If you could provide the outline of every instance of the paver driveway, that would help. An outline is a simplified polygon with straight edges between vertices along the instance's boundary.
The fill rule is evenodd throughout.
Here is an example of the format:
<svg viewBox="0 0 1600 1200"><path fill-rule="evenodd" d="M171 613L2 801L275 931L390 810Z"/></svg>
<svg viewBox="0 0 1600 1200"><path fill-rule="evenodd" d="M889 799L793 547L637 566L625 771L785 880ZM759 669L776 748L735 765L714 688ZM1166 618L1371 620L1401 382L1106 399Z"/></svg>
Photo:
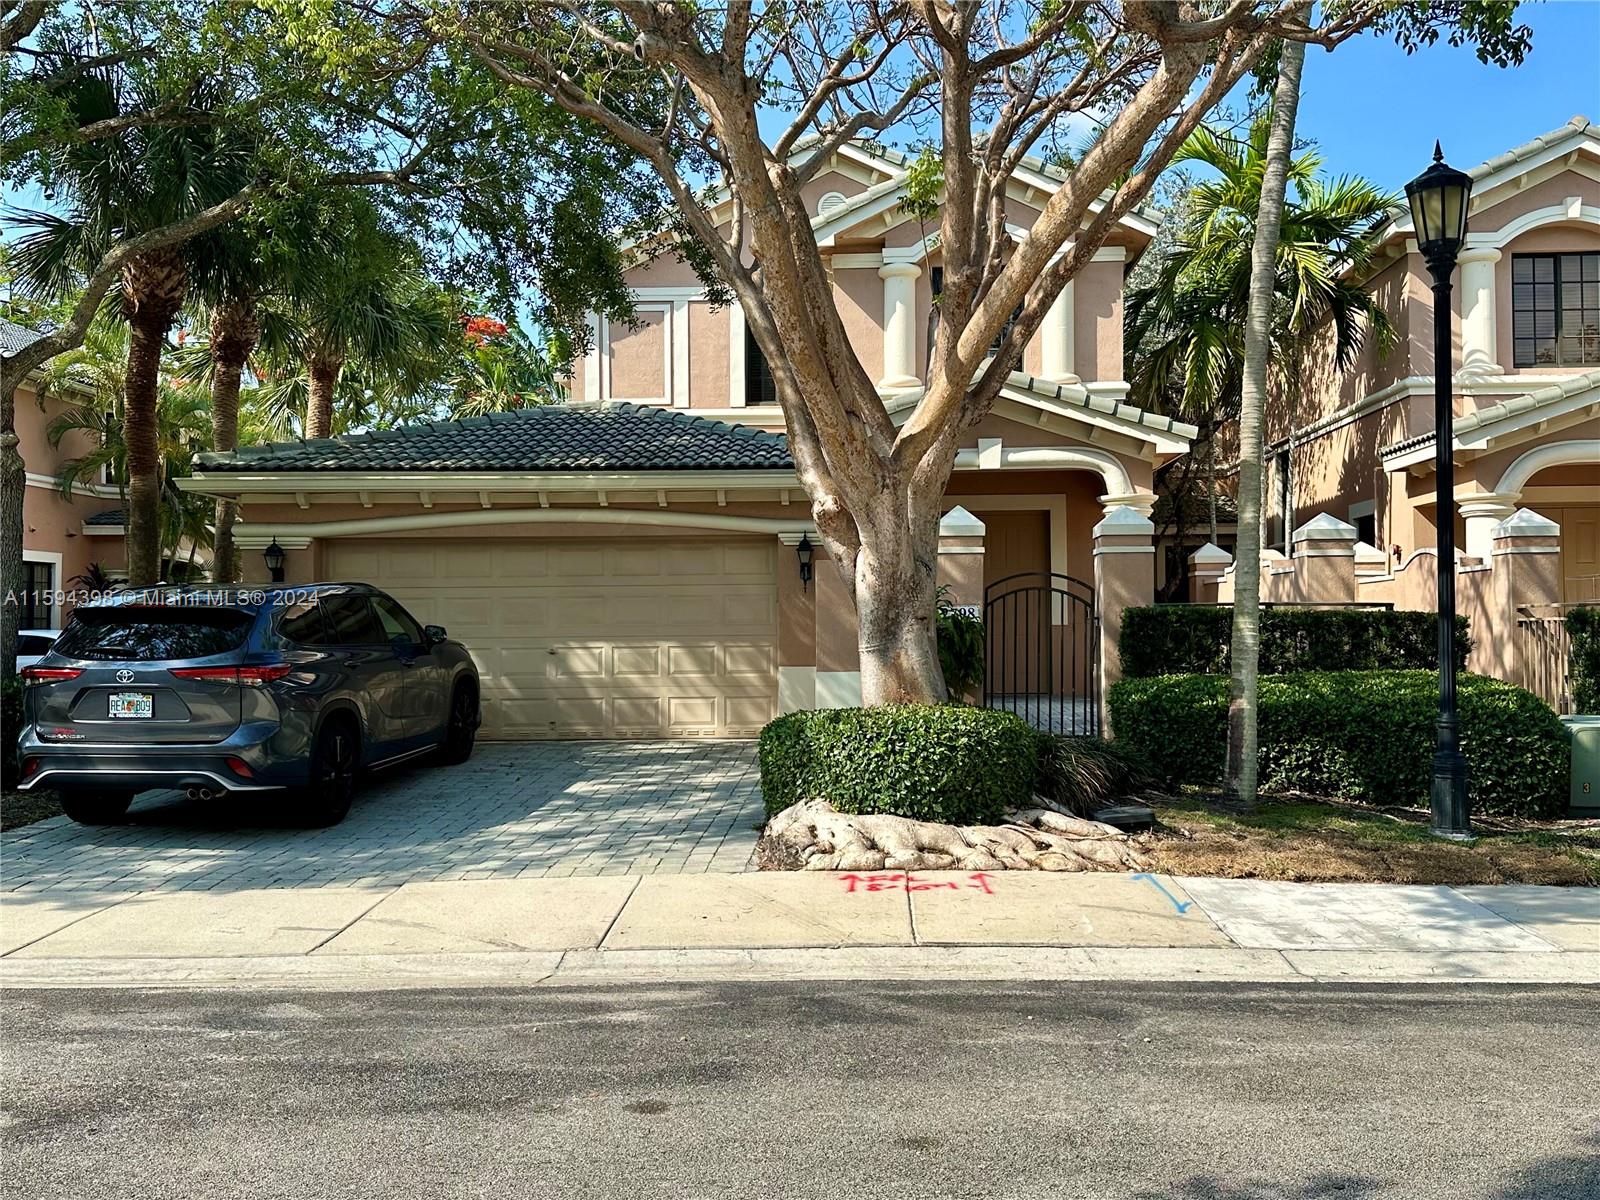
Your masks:
<svg viewBox="0 0 1600 1200"><path fill-rule="evenodd" d="M240 799L209 805L187 802L178 792L150 793L136 800L127 825L83 828L62 817L5 833L0 841L0 889L16 892L396 885L412 880L741 871L752 854L762 816L754 743L730 742L483 744L465 766L405 768L369 782L346 821L332 829L303 830L277 815L271 799Z"/></svg>

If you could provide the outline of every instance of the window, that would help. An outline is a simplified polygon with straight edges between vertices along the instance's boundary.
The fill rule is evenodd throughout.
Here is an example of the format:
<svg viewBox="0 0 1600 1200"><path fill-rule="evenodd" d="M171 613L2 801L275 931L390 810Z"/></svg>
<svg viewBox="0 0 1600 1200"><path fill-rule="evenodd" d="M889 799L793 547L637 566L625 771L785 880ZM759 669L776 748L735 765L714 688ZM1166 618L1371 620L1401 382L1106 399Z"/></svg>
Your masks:
<svg viewBox="0 0 1600 1200"><path fill-rule="evenodd" d="M53 612L53 595L55 588L55 568L53 563L32 561L23 563L22 591L19 618L19 629L41 629L54 627Z"/></svg>
<svg viewBox="0 0 1600 1200"><path fill-rule="evenodd" d="M18 637L17 652L18 656L28 656L35 657L42 656L51 650L54 639L38 635L23 635Z"/></svg>
<svg viewBox="0 0 1600 1200"><path fill-rule="evenodd" d="M325 595L322 599L324 615L329 625L333 644L350 646L386 644L388 640L375 614L364 595L356 593Z"/></svg>
<svg viewBox="0 0 1600 1200"><path fill-rule="evenodd" d="M778 403L774 378L769 364L756 341L753 332L747 324L745 331L745 406L772 406Z"/></svg>
<svg viewBox="0 0 1600 1200"><path fill-rule="evenodd" d="M319 646L331 644L331 639L320 608L316 600L312 599L288 607L284 612L279 624L279 634L287 640L300 646Z"/></svg>
<svg viewBox="0 0 1600 1200"><path fill-rule="evenodd" d="M392 642L398 638L418 646L422 645L424 641L422 629L395 601L385 596L376 596L371 598L373 607L384 630L385 640Z"/></svg>
<svg viewBox="0 0 1600 1200"><path fill-rule="evenodd" d="M204 657L227 653L243 647L255 617L250 611L181 607L79 607L54 648L65 657L97 661L161 661Z"/></svg>
<svg viewBox="0 0 1600 1200"><path fill-rule="evenodd" d="M1570 254L1516 255L1512 256L1514 365L1519 368L1543 365L1600 365L1600 253Z"/></svg>
<svg viewBox="0 0 1600 1200"><path fill-rule="evenodd" d="M1292 499L1290 453L1287 448L1275 454L1273 461L1273 472L1275 507L1274 515L1277 523L1276 536L1272 547L1286 554L1290 552L1290 536L1293 520L1293 503Z"/></svg>

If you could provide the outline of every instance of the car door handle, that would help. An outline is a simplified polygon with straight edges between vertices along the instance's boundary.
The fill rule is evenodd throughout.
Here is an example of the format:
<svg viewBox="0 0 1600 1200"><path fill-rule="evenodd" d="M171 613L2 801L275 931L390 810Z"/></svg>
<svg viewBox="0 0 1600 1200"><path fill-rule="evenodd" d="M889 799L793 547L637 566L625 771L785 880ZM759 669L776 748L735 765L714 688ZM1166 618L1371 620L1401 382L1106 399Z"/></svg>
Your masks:
<svg viewBox="0 0 1600 1200"><path fill-rule="evenodd" d="M355 669L360 666L362 660L356 657L349 657L342 662L345 669Z"/></svg>

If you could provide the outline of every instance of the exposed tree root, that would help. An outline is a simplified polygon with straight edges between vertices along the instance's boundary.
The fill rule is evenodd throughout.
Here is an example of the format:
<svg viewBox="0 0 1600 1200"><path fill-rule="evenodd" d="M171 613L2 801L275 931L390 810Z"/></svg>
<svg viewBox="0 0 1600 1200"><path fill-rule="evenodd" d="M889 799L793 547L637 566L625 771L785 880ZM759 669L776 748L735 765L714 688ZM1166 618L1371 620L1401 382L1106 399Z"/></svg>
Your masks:
<svg viewBox="0 0 1600 1200"><path fill-rule="evenodd" d="M1017 811L1006 824L995 826L956 826L881 814L853 815L840 813L822 799L799 802L770 818L758 847L757 858L762 869L871 871L994 870L1115 871L1143 869L1148 863L1126 834L1114 827L1060 812L1039 798L1037 807Z"/></svg>

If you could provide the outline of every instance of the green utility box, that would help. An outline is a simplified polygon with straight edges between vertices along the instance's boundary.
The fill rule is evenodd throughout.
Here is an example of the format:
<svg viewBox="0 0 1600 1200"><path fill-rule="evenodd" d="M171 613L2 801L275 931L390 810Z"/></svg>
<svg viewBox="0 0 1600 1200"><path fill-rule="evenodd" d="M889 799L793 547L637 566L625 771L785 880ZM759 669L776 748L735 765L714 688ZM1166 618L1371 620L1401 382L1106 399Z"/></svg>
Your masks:
<svg viewBox="0 0 1600 1200"><path fill-rule="evenodd" d="M1570 806L1572 816L1600 818L1600 715L1574 715L1561 717L1572 738Z"/></svg>

